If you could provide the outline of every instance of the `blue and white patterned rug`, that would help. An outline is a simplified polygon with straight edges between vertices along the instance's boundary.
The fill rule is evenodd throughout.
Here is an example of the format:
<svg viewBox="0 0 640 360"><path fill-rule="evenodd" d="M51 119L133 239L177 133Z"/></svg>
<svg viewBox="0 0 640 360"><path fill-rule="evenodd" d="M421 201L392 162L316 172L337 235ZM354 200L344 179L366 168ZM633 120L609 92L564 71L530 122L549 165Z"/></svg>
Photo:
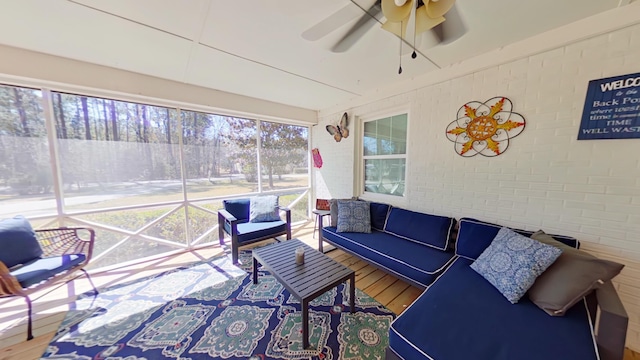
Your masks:
<svg viewBox="0 0 640 360"><path fill-rule="evenodd" d="M349 313L349 290L343 284L327 292L311 302L309 316L311 323L309 328L311 349L302 349L300 303L267 271L259 271L259 284L253 285L247 270L233 265L228 257L223 256L185 268L181 268L148 278L102 290L99 295L87 294L80 297L66 316L41 359L95 360L208 359L215 357L232 359L381 359L388 344L388 328L394 317L393 313L360 290L356 289L356 314ZM250 265L251 253L247 251L241 253L241 260Z"/></svg>

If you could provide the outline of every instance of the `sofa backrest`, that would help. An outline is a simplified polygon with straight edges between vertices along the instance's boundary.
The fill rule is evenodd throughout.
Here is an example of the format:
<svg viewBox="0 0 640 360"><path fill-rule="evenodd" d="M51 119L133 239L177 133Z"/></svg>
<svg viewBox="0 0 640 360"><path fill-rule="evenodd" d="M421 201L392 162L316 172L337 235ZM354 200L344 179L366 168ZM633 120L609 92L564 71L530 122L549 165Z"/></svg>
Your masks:
<svg viewBox="0 0 640 360"><path fill-rule="evenodd" d="M250 212L250 198L242 198L244 199L223 200L223 208L236 218L240 222L244 222L248 221Z"/></svg>
<svg viewBox="0 0 640 360"><path fill-rule="evenodd" d="M454 229L455 219L448 217L416 212L400 208L392 207L387 218L384 231L391 234L441 250L447 250L451 233Z"/></svg>
<svg viewBox="0 0 640 360"><path fill-rule="evenodd" d="M458 234L456 239L455 250L456 255L473 260L476 260L481 253L490 245L498 232L503 226L483 221L470 218L461 218L459 222ZM567 245L575 248L579 248L579 243L575 238L561 235L550 234L555 239ZM511 229L525 236L530 236L534 232L520 229Z"/></svg>
<svg viewBox="0 0 640 360"><path fill-rule="evenodd" d="M43 252L37 239L34 231L27 219L21 216L2 220L0 222L0 260L9 268L19 264L23 264L36 259L42 256Z"/></svg>
<svg viewBox="0 0 640 360"><path fill-rule="evenodd" d="M370 213L371 225L372 229L378 230L380 231L384 231L388 215L392 207L387 204L374 202L370 202Z"/></svg>

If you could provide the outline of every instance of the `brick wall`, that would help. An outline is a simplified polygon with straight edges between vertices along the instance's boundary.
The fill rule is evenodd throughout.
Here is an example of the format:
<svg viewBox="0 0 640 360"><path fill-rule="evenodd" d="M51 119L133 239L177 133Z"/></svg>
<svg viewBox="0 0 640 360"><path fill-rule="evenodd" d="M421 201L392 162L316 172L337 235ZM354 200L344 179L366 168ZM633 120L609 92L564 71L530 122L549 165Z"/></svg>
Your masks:
<svg viewBox="0 0 640 360"><path fill-rule="evenodd" d="M410 107L409 155L406 199L395 204L413 210L456 217L469 216L514 227L553 232L574 236L583 243L583 248L601 257L624 263L626 267L614 282L630 316L627 346L640 352L640 139L576 141L588 81L604 77L640 72L640 25L633 25L622 29L595 36L515 60L448 78L436 83L397 92L381 99L363 100L320 111L319 125L313 128L313 146L319 148L324 158L324 168L315 171L316 197L346 197L354 194L354 136L336 144L323 127L336 122L344 110L355 116L362 116L398 106ZM445 138L445 130L461 105L472 100L484 101L495 96L506 96L512 100L515 112L522 114L527 122L525 130L512 140L506 153L492 158L481 157L463 158L453 151L453 144ZM357 118L351 129L358 127Z"/></svg>

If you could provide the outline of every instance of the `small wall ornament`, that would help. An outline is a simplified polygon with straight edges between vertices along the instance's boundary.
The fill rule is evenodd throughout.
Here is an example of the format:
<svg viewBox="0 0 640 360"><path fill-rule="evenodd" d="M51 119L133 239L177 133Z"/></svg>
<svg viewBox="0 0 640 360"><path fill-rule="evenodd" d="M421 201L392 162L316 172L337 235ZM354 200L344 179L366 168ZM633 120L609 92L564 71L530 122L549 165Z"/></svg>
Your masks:
<svg viewBox="0 0 640 360"><path fill-rule="evenodd" d="M312 148L312 154L313 164L315 168L322 168L323 162L321 155L318 148L314 148L313 150Z"/></svg>
<svg viewBox="0 0 640 360"><path fill-rule="evenodd" d="M349 134L348 125L348 115L346 111L342 116L340 122L336 126L332 125L326 125L326 129L334 138L335 142L340 142L344 138L348 138Z"/></svg>
<svg viewBox="0 0 640 360"><path fill-rule="evenodd" d="M507 97L494 97L484 102L472 101L463 105L457 112L457 119L450 123L446 130L446 137L453 142L456 153L464 157L470 157L479 154L488 157L492 157L500 155L508 148L510 139L517 136L523 131L526 121L522 115L512 111L512 103Z"/></svg>

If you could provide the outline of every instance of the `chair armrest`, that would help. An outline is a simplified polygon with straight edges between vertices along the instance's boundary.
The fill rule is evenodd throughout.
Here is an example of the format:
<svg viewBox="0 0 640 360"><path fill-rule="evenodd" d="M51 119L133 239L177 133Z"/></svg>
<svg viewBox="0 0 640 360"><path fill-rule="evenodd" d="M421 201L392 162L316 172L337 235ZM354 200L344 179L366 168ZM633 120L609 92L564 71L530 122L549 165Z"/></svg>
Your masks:
<svg viewBox="0 0 640 360"><path fill-rule="evenodd" d="M60 227L62 228L40 229L35 231L39 243L43 250L43 257L66 255L67 254L84 254L86 258L85 262L89 262L92 256L93 248L95 240L95 232L93 229L84 227ZM83 238L80 234L84 232L88 233L88 238Z"/></svg>
<svg viewBox="0 0 640 360"><path fill-rule="evenodd" d="M291 227L291 211L288 207L284 207L280 206L280 210L285 212L286 224L286 239L289 240L292 238Z"/></svg>
<svg viewBox="0 0 640 360"><path fill-rule="evenodd" d="M11 275L10 271L2 261L0 261L0 297L9 295L13 295L22 294L22 287L17 280L13 275Z"/></svg>
<svg viewBox="0 0 640 360"><path fill-rule="evenodd" d="M286 222L289 224L291 223L291 210L287 207L279 206L280 211L284 211L285 213Z"/></svg>
<svg viewBox="0 0 640 360"><path fill-rule="evenodd" d="M228 222L230 225L231 232L230 236L236 233L237 231L237 227L238 219L226 210L225 209L221 209L219 210L218 211L218 225L221 230L219 231L226 231L224 227L224 222Z"/></svg>
<svg viewBox="0 0 640 360"><path fill-rule="evenodd" d="M236 222L237 222L237 218L236 218L230 213L226 210L224 209L220 209L219 211L218 209L219 220L221 216L222 217L224 221L231 222L229 223Z"/></svg>
<svg viewBox="0 0 640 360"><path fill-rule="evenodd" d="M622 360L624 356L624 351L628 322L628 315L612 283L608 281L595 291L597 301L600 314L597 332L597 342L601 360Z"/></svg>

